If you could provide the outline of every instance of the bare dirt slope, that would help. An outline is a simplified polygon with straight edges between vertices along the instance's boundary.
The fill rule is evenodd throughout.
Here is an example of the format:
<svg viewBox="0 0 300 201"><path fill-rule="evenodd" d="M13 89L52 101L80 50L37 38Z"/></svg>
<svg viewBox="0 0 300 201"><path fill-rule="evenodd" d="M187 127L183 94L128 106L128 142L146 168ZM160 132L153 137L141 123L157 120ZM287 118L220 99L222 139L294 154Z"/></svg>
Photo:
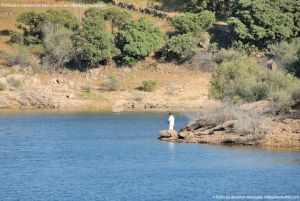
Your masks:
<svg viewBox="0 0 300 201"><path fill-rule="evenodd" d="M0 107L7 108L13 109L18 108L49 108L72 109L78 109L117 110L175 110L181 110L189 108L199 108L204 102L208 100L208 87L211 75L207 73L202 73L189 70L183 67L173 66L169 64L161 64L155 68L145 69L141 67L132 68L123 68L109 67L92 69L87 72L82 72L66 70L59 72L48 72L34 73L31 68L20 69L18 66L11 68L4 68L0 69L0 83L4 87L0 94ZM142 90L142 83L146 80L152 80L157 83L153 92L147 92ZM118 81L118 91L111 91L111 76L115 77Z"/></svg>

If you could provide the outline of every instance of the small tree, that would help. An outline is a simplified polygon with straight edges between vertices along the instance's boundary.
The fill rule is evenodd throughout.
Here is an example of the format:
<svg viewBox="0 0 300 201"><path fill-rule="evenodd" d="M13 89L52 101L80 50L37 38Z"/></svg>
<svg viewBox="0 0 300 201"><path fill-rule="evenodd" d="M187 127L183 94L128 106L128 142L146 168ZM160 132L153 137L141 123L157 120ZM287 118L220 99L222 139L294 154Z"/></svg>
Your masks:
<svg viewBox="0 0 300 201"><path fill-rule="evenodd" d="M43 30L44 38L43 43L45 51L45 56L44 54L43 61L44 65L49 66L56 67L54 68L62 67L65 63L69 61L73 55L73 45L71 37L72 37L73 33L72 31L62 27L56 27L49 23L48 24L44 26Z"/></svg>
<svg viewBox="0 0 300 201"><path fill-rule="evenodd" d="M114 42L113 37L109 32L107 32L105 28L106 26L103 16L95 15L96 10L88 10L85 14L86 16L83 22L83 28L80 35L76 39L76 51L79 56L80 54L80 59L89 66L93 66L102 62L106 63L111 61L113 57L119 54L119 50L115 46Z"/></svg>
<svg viewBox="0 0 300 201"><path fill-rule="evenodd" d="M121 58L121 64L132 66L139 60L144 58L150 54L150 52L155 50L163 43L164 39L164 35L160 32L159 28L145 21L146 20L142 18L137 21L127 21L122 30L117 33L116 39L117 47L122 51Z"/></svg>

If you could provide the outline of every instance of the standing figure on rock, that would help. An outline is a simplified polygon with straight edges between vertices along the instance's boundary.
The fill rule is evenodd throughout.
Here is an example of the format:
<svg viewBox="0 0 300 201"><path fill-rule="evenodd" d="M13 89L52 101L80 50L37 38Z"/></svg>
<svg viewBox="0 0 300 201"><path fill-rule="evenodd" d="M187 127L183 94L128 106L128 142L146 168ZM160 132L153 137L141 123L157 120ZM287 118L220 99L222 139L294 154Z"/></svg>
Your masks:
<svg viewBox="0 0 300 201"><path fill-rule="evenodd" d="M172 113L169 113L168 123L169 127L168 129L170 130L174 130L175 119Z"/></svg>

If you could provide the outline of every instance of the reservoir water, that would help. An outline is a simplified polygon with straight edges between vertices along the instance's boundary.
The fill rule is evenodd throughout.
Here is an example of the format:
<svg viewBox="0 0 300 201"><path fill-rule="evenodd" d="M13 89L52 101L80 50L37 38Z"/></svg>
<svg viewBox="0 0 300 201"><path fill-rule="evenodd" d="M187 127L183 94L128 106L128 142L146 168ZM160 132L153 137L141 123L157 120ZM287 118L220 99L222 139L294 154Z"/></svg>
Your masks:
<svg viewBox="0 0 300 201"><path fill-rule="evenodd" d="M216 200L225 200L224 196L252 196L294 196L294 200L300 200L300 169L300 152L292 151L267 151L262 149L241 147L232 147L194 144L171 144L157 140L159 130L166 128L167 114L161 114L67 114L24 114L0 114L0 201L32 200L51 201L89 201L93 200L114 201L124 200L128 201L201 200L205 201ZM176 130L186 123L187 119L182 116L176 115Z"/></svg>

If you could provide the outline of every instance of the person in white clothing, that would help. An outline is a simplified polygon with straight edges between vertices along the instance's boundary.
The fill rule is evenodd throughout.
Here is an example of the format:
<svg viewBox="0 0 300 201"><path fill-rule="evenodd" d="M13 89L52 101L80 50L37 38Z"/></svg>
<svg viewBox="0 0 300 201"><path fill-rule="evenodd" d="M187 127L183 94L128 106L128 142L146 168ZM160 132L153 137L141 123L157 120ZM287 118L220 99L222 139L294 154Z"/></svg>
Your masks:
<svg viewBox="0 0 300 201"><path fill-rule="evenodd" d="M169 127L169 130L174 130L175 119L172 113L169 113L168 123Z"/></svg>

